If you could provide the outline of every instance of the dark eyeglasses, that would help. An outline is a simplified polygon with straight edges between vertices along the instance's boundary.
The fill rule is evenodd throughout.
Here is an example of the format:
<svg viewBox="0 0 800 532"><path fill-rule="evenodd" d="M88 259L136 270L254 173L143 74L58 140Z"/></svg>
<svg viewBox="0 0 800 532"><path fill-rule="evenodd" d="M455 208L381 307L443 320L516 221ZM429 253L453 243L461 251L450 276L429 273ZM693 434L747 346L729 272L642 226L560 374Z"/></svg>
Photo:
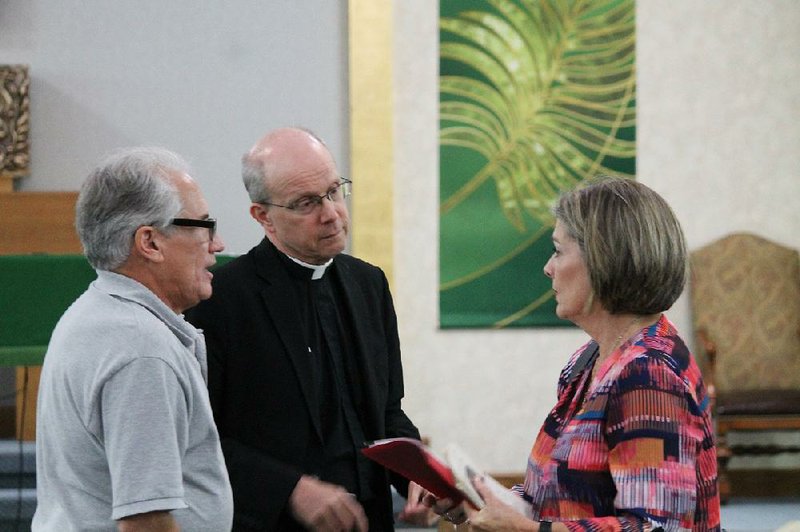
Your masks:
<svg viewBox="0 0 800 532"><path fill-rule="evenodd" d="M262 202L262 204L284 208L295 212L302 215L310 214L320 206L325 198L334 203L340 203L351 194L351 188L352 182L345 178L340 178L341 181L329 189L325 194L304 196L286 205L267 202Z"/></svg>
<svg viewBox="0 0 800 532"><path fill-rule="evenodd" d="M209 241L213 241L216 232L217 220L213 218L200 219L180 218L175 218L170 221L171 225L186 227L198 227L207 228L209 233Z"/></svg>

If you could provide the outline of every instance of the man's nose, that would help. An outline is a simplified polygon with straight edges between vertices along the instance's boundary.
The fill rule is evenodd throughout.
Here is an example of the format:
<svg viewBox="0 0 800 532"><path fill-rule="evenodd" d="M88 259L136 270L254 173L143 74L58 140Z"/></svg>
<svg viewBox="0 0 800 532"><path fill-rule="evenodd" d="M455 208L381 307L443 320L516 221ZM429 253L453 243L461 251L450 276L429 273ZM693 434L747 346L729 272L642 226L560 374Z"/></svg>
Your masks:
<svg viewBox="0 0 800 532"><path fill-rule="evenodd" d="M328 197L329 196L325 196L321 199L319 208L320 212L320 217L323 219L328 219L338 217L337 203L333 200Z"/></svg>
<svg viewBox="0 0 800 532"><path fill-rule="evenodd" d="M225 248L225 244L222 238L219 233L215 233L213 238L210 242L211 247L211 251L215 253L222 252Z"/></svg>

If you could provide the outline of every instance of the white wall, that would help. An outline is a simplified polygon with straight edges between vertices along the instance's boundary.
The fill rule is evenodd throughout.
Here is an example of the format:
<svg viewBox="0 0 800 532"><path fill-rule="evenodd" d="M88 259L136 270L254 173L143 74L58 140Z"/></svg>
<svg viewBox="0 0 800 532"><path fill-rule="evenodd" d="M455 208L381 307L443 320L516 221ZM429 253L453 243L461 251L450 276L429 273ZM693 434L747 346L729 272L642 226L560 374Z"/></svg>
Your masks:
<svg viewBox="0 0 800 532"><path fill-rule="evenodd" d="M247 214L248 201L240 177L240 157L266 130L285 125L306 125L326 140L347 173L348 127L346 2L323 0L230 0L226 1L160 0L3 0L0 4L0 64L29 63L31 79L31 175L20 183L20 190L77 190L88 173L109 150L129 145L163 145L187 157L210 203L211 212L221 220L220 231L231 253L245 253L263 234Z"/></svg>
<svg viewBox="0 0 800 532"><path fill-rule="evenodd" d="M800 249L800 31L800 3L790 0L749 1L641 0L637 1L637 163L639 180L661 193L675 209L693 249L731 231L750 230ZM396 119L395 289L406 372L406 408L436 448L455 440L478 462L493 472L522 472L537 429L554 403L556 376L567 358L586 338L581 331L542 329L496 331L437 331L438 238L437 59L437 3L426 0L395 1L395 79ZM688 302L684 296L668 314L689 340L691 335ZM531 265L531 275L537 275L542 265Z"/></svg>

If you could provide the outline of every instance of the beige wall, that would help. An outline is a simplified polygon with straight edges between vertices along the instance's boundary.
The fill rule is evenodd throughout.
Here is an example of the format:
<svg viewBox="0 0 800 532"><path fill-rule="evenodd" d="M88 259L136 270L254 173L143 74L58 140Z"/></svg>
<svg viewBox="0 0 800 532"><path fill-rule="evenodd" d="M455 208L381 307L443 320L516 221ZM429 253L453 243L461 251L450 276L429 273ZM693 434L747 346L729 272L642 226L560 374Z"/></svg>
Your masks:
<svg viewBox="0 0 800 532"><path fill-rule="evenodd" d="M755 2L748 0L641 0L637 2L638 134L638 178L661 193L671 203L682 223L692 249L732 231L750 230L800 249L800 31L800 3L790 0ZM437 49L437 3L426 0L401 0L394 3L395 31L395 240L394 287L406 373L406 409L436 447L455 440L479 463L492 472L522 472L530 446L546 413L554 402L556 376L568 355L586 339L579 330L442 331L437 329L438 238ZM668 314L686 336L690 336L689 304L684 296ZM531 265L532 275L538 275L542 265Z"/></svg>

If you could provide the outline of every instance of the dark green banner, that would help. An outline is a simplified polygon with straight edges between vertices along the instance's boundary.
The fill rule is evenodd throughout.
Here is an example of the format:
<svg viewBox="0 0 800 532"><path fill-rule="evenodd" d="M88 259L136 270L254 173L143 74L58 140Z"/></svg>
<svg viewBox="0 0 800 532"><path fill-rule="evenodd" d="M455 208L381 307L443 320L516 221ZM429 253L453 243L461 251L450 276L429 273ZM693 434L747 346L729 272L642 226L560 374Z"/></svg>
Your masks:
<svg viewBox="0 0 800 532"><path fill-rule="evenodd" d="M635 173L635 25L633 0L534 0L440 0L440 324L442 328L556 326L572 325L555 317L550 281L541 270L551 253L552 205L560 193L599 173L633 177Z"/></svg>

